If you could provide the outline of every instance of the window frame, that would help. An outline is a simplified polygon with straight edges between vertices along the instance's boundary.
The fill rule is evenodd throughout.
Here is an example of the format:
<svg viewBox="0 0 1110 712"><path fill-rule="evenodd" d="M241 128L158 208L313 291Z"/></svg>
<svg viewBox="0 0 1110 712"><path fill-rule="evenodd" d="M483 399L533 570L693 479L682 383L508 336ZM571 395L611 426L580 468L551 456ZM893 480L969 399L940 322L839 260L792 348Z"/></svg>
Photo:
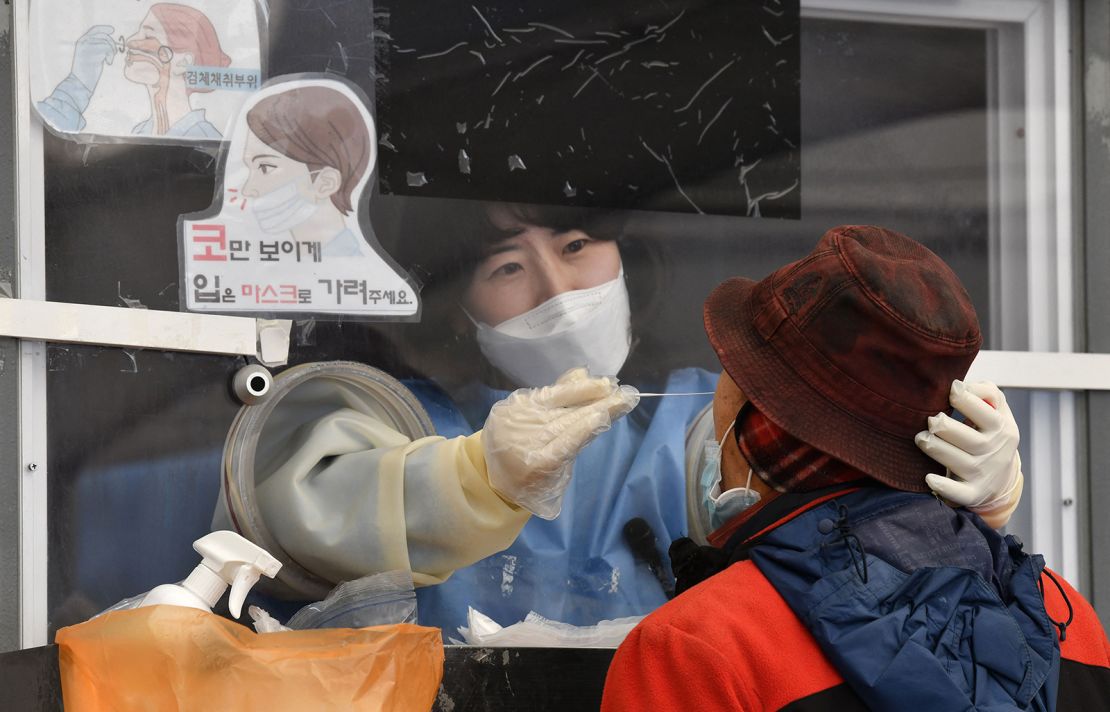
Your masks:
<svg viewBox="0 0 1110 712"><path fill-rule="evenodd" d="M992 99L1001 110L992 124L992 203L999 207L992 219L991 291L993 340L1007 350L983 352L972 371L1011 387L1041 389L1030 394L1029 460L1024 471L1039 475L1027 482L1025 498L1031 505L1032 548L1043 551L1069 580L1085 582L1090 566L1081 567L1079 507L1075 503L1080 482L1076 392L1110 389L1110 354L1077 359L1075 321L1079 304L1074 263L1078 242L1073 215L1072 40L1067 0L801 0L801 17L993 29L996 84ZM18 497L19 541L18 600L0 602L0 617L18 617L21 648L47 644L47 491L46 342L25 340L20 343L18 404L19 478ZM43 128L33 117L30 89L29 0L12 2L13 16L16 216L19 299L42 301L46 296ZM1024 250L1002 250L1002 235L1024 234ZM1015 57L1025 57L1021 72L1008 71ZM1068 373L1069 381L1047 379L1049 373Z"/></svg>

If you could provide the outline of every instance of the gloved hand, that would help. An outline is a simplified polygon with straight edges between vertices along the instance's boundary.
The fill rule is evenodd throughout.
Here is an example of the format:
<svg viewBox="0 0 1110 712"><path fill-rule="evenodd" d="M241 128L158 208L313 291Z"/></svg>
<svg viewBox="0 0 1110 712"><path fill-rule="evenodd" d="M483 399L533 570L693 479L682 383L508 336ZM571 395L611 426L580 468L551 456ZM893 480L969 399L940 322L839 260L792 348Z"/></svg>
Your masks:
<svg viewBox="0 0 1110 712"><path fill-rule="evenodd" d="M915 442L922 451L948 469L948 477L935 474L926 474L926 484L937 494L953 504L965 507L977 513L991 526L996 529L1005 525L1020 500L1023 484L1020 458L1018 454L1019 430L1004 395L992 382L980 382L967 384L955 379L950 390L950 402L973 426L959 422L942 413L929 417L927 430L916 434Z"/></svg>
<svg viewBox="0 0 1110 712"><path fill-rule="evenodd" d="M563 494L569 484L573 462L577 454L599 434L610 428L612 421L631 411L639 401L638 391L628 386L618 386L615 378L591 378L585 368L575 368L564 373L553 386L521 389L494 405L485 423L482 437L490 484L502 496L544 519L554 519L560 511Z"/></svg>
<svg viewBox="0 0 1110 712"><path fill-rule="evenodd" d="M77 40L70 73L91 91L95 90L101 76L105 64L113 64L117 51L116 41L111 37L115 27L104 25L98 25L92 27Z"/></svg>

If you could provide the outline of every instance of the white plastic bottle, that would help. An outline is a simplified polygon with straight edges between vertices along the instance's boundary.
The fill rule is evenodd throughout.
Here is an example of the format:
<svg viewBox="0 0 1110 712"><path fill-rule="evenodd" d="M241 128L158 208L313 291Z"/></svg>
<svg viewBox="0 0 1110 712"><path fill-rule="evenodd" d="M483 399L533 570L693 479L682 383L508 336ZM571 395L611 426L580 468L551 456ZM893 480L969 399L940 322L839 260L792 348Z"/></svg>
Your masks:
<svg viewBox="0 0 1110 712"><path fill-rule="evenodd" d="M263 574L273 579L281 567L281 563L263 549L232 531L216 531L194 542L194 548L204 559L181 584L165 584L152 589L136 607L164 604L190 607L208 611L219 601L227 587L231 586L229 609L234 617L239 618L246 595Z"/></svg>

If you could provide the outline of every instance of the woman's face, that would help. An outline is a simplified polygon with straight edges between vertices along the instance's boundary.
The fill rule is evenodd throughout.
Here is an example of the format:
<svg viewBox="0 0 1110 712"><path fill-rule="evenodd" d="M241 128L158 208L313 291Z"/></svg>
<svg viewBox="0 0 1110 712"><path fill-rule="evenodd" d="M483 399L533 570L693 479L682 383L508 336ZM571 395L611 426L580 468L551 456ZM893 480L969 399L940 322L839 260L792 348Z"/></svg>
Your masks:
<svg viewBox="0 0 1110 712"><path fill-rule="evenodd" d="M465 308L475 320L493 326L524 313L564 292L595 287L618 278L621 265L620 253L615 241L594 239L581 230L558 232L551 228L525 223L505 209L495 205L489 213L491 223L511 237L495 244L487 256L476 266L463 298Z"/></svg>
<svg viewBox="0 0 1110 712"><path fill-rule="evenodd" d="M167 46L168 38L164 28L154 13L148 13L136 31L127 38L124 72L126 78L133 82L150 85L157 85L161 77L169 67L165 66L172 60L172 55Z"/></svg>
<svg viewBox="0 0 1110 712"><path fill-rule="evenodd" d="M303 197L316 201L319 197L313 183L313 177L307 165L283 155L275 149L265 143L248 129L244 147L243 161L250 173L242 188L242 195L248 198L256 198L270 193L290 183L294 184Z"/></svg>

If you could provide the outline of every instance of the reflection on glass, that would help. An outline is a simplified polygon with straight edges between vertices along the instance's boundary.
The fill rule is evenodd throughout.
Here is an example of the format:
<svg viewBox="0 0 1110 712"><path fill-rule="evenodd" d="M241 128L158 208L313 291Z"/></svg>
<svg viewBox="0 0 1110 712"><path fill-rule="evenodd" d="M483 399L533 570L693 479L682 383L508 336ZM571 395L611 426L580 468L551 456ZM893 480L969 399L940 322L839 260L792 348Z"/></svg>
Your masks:
<svg viewBox="0 0 1110 712"><path fill-rule="evenodd" d="M591 210L393 198L373 204L390 218L374 225L392 255L423 282L423 323L387 329L318 328L314 346L299 345L301 360L317 360L339 352L391 370L399 348L406 372L423 374L413 385L443 435L468 434L481 427L491 404L519 385L543 379L515 370L481 334L513 335L583 323L566 309L544 306L573 294L620 321L620 294L627 290L626 328L606 331L604 339L582 339L585 361L564 357L565 347L544 349L552 370L597 358L600 371L617 371L623 381L646 391L712 391L717 367L704 338L699 308L711 286L732 275L756 278L807 253L826 228L843 223L887 224L923 242L949 263L968 287L986 331L990 308L988 229L990 220L986 40L982 31L807 19L802 36L803 167L800 222L652 212L612 213ZM51 620L72 623L124 597L185 574L193 562L189 543L208 526L224 435L234 413L225 385L239 364L230 360L138 355L138 378L130 361L73 350L85 359L55 357L50 375L51 509ZM444 626L451 636L471 605L507 625L534 610L549 618L580 624L649 611L664 601L663 586L623 539L622 527L635 517L647 521L663 559L670 539L687 534L684 460L687 429L709 398L650 398L580 455L560 518L551 522L533 519L512 547L457 572L444 584L420 589L421 622ZM129 161L127 191L106 179L106 172L48 139L48 199L52 257L48 281L52 300L114 302L119 288L153 308L177 308L163 296L176 271L176 248L167 240L128 241L120 224L172 224L183 205L207 206L211 190L184 163ZM158 566L139 569L113 555L135 542L166 542ZM74 393L97 407L97 420L71 406ZM150 265L150 283L134 284L135 264ZM588 186L560 177L559 189L569 195ZM435 176L414 172L400 180L421 186ZM188 522L178 522L179 502L188 502ZM181 383L196 386L196 397L182 398ZM961 67L938 82L938 67ZM468 168L481 169L477 155L465 155ZM465 157L448 150L453 167Z"/></svg>

